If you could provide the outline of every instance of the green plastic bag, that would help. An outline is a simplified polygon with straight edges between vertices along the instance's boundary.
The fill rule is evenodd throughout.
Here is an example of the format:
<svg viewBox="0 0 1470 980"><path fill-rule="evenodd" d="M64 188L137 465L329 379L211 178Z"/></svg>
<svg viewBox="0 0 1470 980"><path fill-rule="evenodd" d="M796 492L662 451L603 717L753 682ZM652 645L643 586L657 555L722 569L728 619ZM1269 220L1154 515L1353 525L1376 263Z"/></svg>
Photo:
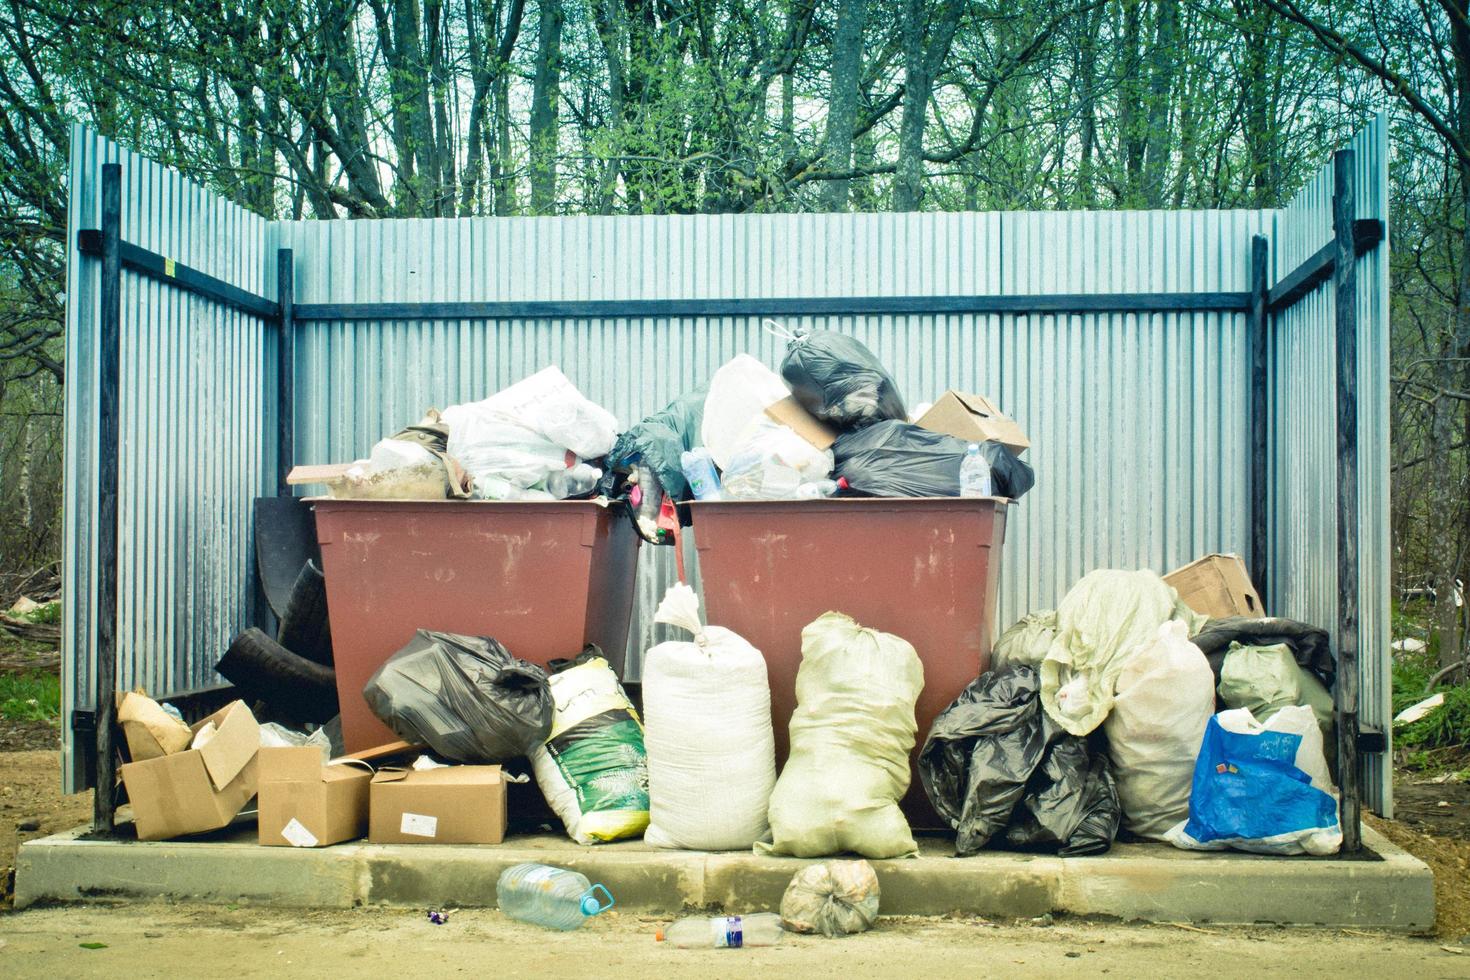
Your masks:
<svg viewBox="0 0 1470 980"><path fill-rule="evenodd" d="M829 611L802 631L802 660L796 681L797 706L789 726L791 754L772 792L769 813L773 844L756 843L756 852L819 858L850 851L872 859L917 855L917 846L898 804L910 785L909 757L917 734L914 707L923 686L923 667L912 645L897 636L862 627L846 615Z"/></svg>

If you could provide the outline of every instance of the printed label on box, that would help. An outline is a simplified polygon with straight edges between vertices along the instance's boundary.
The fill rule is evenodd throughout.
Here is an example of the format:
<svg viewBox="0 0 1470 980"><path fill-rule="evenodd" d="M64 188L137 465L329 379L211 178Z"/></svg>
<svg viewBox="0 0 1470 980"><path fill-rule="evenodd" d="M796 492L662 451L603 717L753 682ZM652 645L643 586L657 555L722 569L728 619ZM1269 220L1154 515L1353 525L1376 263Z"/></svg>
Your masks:
<svg viewBox="0 0 1470 980"><path fill-rule="evenodd" d="M319 843L317 838L303 825L297 819L292 818L281 831L281 836L287 840L293 847L314 847Z"/></svg>
<svg viewBox="0 0 1470 980"><path fill-rule="evenodd" d="M405 812L401 819L400 830L402 834L432 838L436 836L437 828L437 816L424 815Z"/></svg>

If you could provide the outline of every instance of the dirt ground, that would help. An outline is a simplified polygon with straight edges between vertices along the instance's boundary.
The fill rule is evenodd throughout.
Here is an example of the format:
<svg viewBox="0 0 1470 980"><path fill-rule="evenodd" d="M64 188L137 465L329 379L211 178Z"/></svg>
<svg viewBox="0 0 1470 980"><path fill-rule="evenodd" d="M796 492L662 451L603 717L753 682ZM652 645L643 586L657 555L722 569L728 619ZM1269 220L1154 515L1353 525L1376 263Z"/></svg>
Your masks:
<svg viewBox="0 0 1470 980"><path fill-rule="evenodd" d="M1356 931L1236 930L1060 922L1055 925L999 925L975 919L880 919L875 931L841 939L787 936L776 949L683 950L661 946L653 937L661 921L652 917L609 914L570 934L553 933L509 920L496 911L452 911L446 925L434 926L421 911L369 909L328 913L133 904L122 911L98 907L32 910L0 918L0 970L12 977L335 976L365 968L378 975L434 976L452 973L542 976L714 976L781 975L823 977L954 976L962 965L990 976L1180 976L1261 977L1290 964L1293 975L1305 977L1371 976L1470 977L1470 952L1452 953L1442 941L1394 937Z"/></svg>
<svg viewBox="0 0 1470 980"><path fill-rule="evenodd" d="M1290 962L1295 973L1309 977L1376 971L1385 976L1470 977L1470 785L1407 783L1398 788L1399 820L1370 820L1376 828L1429 863L1436 874L1437 937L1414 939L1361 932L1120 925L1062 918L1053 923L989 923L978 919L883 918L875 932L842 940L788 937L777 950L689 951L660 947L652 937L661 919L613 914L572 935L553 934L522 925L489 910L454 910L446 926L434 926L417 910L298 911L206 906L148 905L69 907L0 912L0 976L169 976L210 974L326 976L359 963L416 974L491 969L515 974L602 975L657 971L659 975L737 976L780 969L803 975L855 977L952 972L956 963L971 962L998 976L1176 975L1198 973L1254 977ZM6 908L11 890L15 850L20 841L82 824L90 818L91 794L60 795L58 752L50 747L0 753L0 874ZM54 743L55 732L22 731L0 724L0 744Z"/></svg>

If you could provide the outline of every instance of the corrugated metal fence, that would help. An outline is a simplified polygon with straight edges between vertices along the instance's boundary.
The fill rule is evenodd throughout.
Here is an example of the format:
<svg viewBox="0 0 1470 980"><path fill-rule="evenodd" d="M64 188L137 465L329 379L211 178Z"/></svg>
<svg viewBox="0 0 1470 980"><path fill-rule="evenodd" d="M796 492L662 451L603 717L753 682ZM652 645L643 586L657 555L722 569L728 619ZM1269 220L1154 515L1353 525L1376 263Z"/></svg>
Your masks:
<svg viewBox="0 0 1470 980"><path fill-rule="evenodd" d="M217 202L169 172L122 153L129 214L122 235L272 297L275 247L294 249L297 303L998 295L1247 291L1251 236L1272 237L1278 274L1331 238L1330 216L1300 202L1288 211L840 214L263 222ZM1001 620L1053 605L1084 572L1100 567L1169 569L1207 551L1250 552L1248 353L1243 313L1129 313L846 315L789 318L786 325L839 329L861 338L888 365L911 407L951 387L990 394L1029 431L1037 482L1008 527ZM142 317L124 321L124 351L149 337L146 358L125 361L125 392L153 384L160 392L143 403L124 399L123 538L138 594L124 599L120 634L130 645L119 680L161 690L205 683L232 632L248 622L248 498L275 485L274 461L261 448L273 422L270 330L242 314L213 314L128 279L123 296ZM753 316L631 319L304 321L296 331L296 459L301 463L351 459L428 408L478 398L552 363L627 424L658 408L739 352L776 366L784 345ZM1316 459L1331 442L1331 411L1317 408L1328 442L1274 447L1276 572L1275 611L1333 623L1335 583L1316 572L1333 567L1331 462ZM68 524L68 705L89 703L90 635L85 602L93 559L86 551L92 448L83 438L95 395L84 371L97 263L72 256L71 277L68 479ZM1386 571L1367 547L1387 533L1387 402L1364 396L1364 721L1374 722L1368 674L1386 676L1386 647L1365 638L1387 618ZM1317 336L1313 356L1285 363L1305 375L1294 388L1277 370L1277 426L1291 418L1281 406L1333 392L1331 310L1324 289L1292 311L1290 333ZM99 160L118 151L84 130L75 134L72 229L96 226L92 200ZM630 664L650 639L646 617L673 573L668 549L644 549ZM1387 313L1375 298L1363 316L1364 385L1386 388ZM1377 188L1386 166L1382 121L1359 140L1364 189ZM1286 502L1299 502L1325 524L1324 551L1309 553L1316 527L1294 516ZM1360 270L1360 282L1386 284L1385 247ZM229 370L200 352L205 343L232 352ZM1284 458L1311 455L1315 469L1288 470Z"/></svg>

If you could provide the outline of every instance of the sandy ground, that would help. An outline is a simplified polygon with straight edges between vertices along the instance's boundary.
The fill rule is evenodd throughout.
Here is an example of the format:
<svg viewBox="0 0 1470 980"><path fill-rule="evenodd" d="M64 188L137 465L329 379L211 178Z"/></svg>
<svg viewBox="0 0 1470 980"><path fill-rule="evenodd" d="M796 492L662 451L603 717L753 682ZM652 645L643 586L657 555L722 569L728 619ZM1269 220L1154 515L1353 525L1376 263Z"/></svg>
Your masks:
<svg viewBox="0 0 1470 980"><path fill-rule="evenodd" d="M481 972L539 976L669 975L732 976L781 971L794 975L839 977L953 975L959 966L998 976L1171 976L1207 974L1256 978L1287 966L1302 977L1354 974L1427 977L1470 977L1470 840L1462 822L1470 812L1470 786L1449 784L1400 790L1402 819L1373 825L1431 864L1435 871L1439 918L1434 939L1415 939L1346 930L1231 929L1128 925L1060 919L1055 923L992 923L974 919L882 919L874 932L841 940L789 936L778 949L687 951L661 947L652 937L662 919L612 914L571 935L545 932L486 910L454 911L447 926L433 926L419 910L298 911L161 904L52 908L0 913L0 977L109 976L334 976L364 965L412 976ZM90 794L61 796L56 751L0 752L0 875L13 865L17 842L81 824L90 818Z"/></svg>
<svg viewBox="0 0 1470 980"><path fill-rule="evenodd" d="M0 974L12 977L336 976L368 969L381 975L434 976L449 974L529 976L715 976L778 975L822 977L955 976L967 973L1006 977L1119 975L1125 977L1202 975L1257 978L1287 969L1295 976L1470 977L1470 952L1447 952L1442 941L1401 938L1354 931L1230 930L1061 922L1055 925L996 925L973 919L881 919L873 932L835 940L789 936L776 948L732 950L679 950L655 942L659 919L629 915L602 918L573 934L554 933L511 921L495 911L452 911L447 925L434 926L421 911L367 909L348 912L298 912L220 908L136 905L117 910L98 907L32 910L0 917Z"/></svg>

